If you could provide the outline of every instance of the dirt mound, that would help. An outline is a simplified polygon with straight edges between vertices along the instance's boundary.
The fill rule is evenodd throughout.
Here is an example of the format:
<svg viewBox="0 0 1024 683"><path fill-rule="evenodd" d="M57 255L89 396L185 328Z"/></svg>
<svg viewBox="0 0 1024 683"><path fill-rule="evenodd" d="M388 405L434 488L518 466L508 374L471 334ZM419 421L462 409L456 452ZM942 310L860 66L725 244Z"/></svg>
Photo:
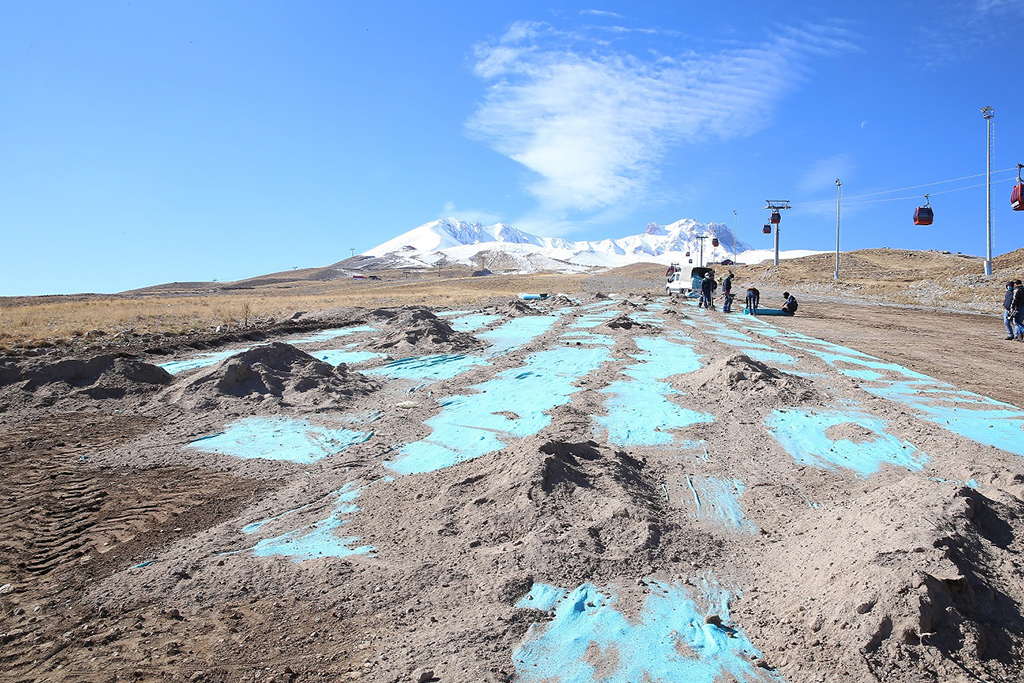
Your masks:
<svg viewBox="0 0 1024 683"><path fill-rule="evenodd" d="M114 354L105 354L86 359L68 358L54 362L43 359L0 362L0 406L28 402L37 405L51 405L62 399L84 397L97 399L122 398L130 394L150 392L172 382L172 376L161 368L129 356Z"/></svg>
<svg viewBox="0 0 1024 683"><path fill-rule="evenodd" d="M372 344L371 348L387 352L396 357L415 356L442 352L453 353L465 352L481 348L484 344L471 335L453 330L451 326L428 309L420 307L413 307L400 310L387 320L388 333L381 339Z"/></svg>
<svg viewBox="0 0 1024 683"><path fill-rule="evenodd" d="M256 406L268 400L276 402L282 406L303 407L333 407L355 396L368 394L378 388L377 383L342 364L335 367L285 343L276 342L255 347L231 357L194 376L170 390L170 401L196 408L209 408L219 406L225 401L241 399Z"/></svg>
<svg viewBox="0 0 1024 683"><path fill-rule="evenodd" d="M817 401L821 398L811 382L804 378L789 374L742 354L734 354L714 359L710 364L699 370L683 377L695 394L704 396L711 395L718 396L725 394L742 396L745 401L762 399L765 403L799 404Z"/></svg>
<svg viewBox="0 0 1024 683"><path fill-rule="evenodd" d="M755 628L769 663L780 667L788 680L807 680L814 663L793 659L794 645L801 642L820 649L822 662L831 662L854 680L1017 680L1020 672L1020 654L1024 639L1024 620L1018 606L1024 595L1002 593L1007 586L1020 586L1012 580L1018 543L1014 542L1024 505L1016 499L1012 507L988 499L969 488L906 477L853 499L832 514L835 519L823 524L819 517L798 524L788 541L772 546L761 562L761 575L770 577L771 591L756 589L739 602L740 614L769 613L776 615L771 626ZM921 502L921 516L912 521L903 517L898 502L907 500ZM938 649L944 657L907 657L922 646Z"/></svg>
<svg viewBox="0 0 1024 683"><path fill-rule="evenodd" d="M605 326L612 329L635 329L652 331L659 329L655 326L650 324L635 321L626 314L622 313L606 323Z"/></svg>
<svg viewBox="0 0 1024 683"><path fill-rule="evenodd" d="M509 317L518 317L534 315L539 315L541 312L520 300L511 300L505 308L505 314Z"/></svg>
<svg viewBox="0 0 1024 683"><path fill-rule="evenodd" d="M376 520L382 526L362 526L368 542L404 556L423 552L420 533L432 537L430 556L433 563L459 562L464 571L489 575L490 557L507 547L505 558L512 566L544 568L544 580L568 584L595 578L591 571L621 571L638 576L664 551L662 538L676 528L668 519L658 483L643 461L591 441L577 442L531 437L512 448L436 472L397 480L394 487L369 489L359 501L369 513L360 519L361 526ZM523 589L503 597L511 601L523 596ZM517 572L505 572L513 579Z"/></svg>

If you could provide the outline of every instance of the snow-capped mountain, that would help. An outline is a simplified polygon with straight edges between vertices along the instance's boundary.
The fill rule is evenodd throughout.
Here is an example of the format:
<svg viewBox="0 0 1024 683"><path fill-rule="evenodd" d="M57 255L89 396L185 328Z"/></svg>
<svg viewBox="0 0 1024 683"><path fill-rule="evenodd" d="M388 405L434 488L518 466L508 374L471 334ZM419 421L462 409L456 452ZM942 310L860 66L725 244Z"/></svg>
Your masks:
<svg viewBox="0 0 1024 683"><path fill-rule="evenodd" d="M502 223L484 227L449 217L427 223L339 264L344 267L364 269L429 267L442 263L461 263L495 271L531 272L541 270L576 272L603 267L615 267L641 262L700 264L703 240L703 263L710 263L738 257L739 262L745 262L744 253L752 251L750 245L737 241L727 225L720 223L701 223L687 218L667 225L650 222L643 233L622 238L593 241L577 241L532 235ZM763 252L758 251L756 261L764 259ZM813 252L787 253L789 257Z"/></svg>

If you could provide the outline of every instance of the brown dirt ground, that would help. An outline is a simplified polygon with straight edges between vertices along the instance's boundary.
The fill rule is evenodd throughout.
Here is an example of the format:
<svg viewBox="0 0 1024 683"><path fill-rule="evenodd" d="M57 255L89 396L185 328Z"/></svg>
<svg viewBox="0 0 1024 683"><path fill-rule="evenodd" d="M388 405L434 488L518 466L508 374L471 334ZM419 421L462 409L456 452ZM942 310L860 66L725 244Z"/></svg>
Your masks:
<svg viewBox="0 0 1024 683"><path fill-rule="evenodd" d="M242 413L229 407L194 416L159 398L67 402L0 412L0 585L12 587L0 595L0 679L18 681L416 680L415 669L430 666L441 681L501 681L512 675L511 652L543 614L511 608L535 580L572 587L582 580L621 587L627 603L646 577L690 581L709 567L741 590L732 616L784 681L1020 681L1024 659L1024 578L1019 557L1024 547L1024 477L1019 457L931 431L901 411L870 403L872 413L893 421L895 432L933 455L924 478L890 466L865 481L795 464L751 427L771 409L859 396L855 383L832 376L827 389L792 378L725 381L726 370L674 378L689 408L748 405L755 413L689 429L683 436L710 443L710 463L651 448L631 448L627 458L602 441L587 447L592 417L603 413L601 389L625 366L616 363L586 380L570 404L552 410L550 427L499 452L432 474L410 476L363 493L358 535L378 548L377 556L302 562L209 552L240 550L238 527L277 511L319 499L346 482L377 480L394 444L425 435L424 421L438 410L431 399L389 385L352 406L382 413L375 439L315 466L183 454L180 445ZM825 261L796 269L736 268L740 287L756 281L768 303L786 287L801 299L800 315L771 323L860 351L1024 408L1017 364L1024 345L1004 341L999 309L1003 271L971 290L976 313L905 304L892 280L869 291L837 290L819 272ZM742 508L761 530L757 535L730 534L696 520L673 485L689 476L737 476L747 483ZM577 280L577 292L659 292L663 266L639 266ZM451 395L525 359L526 348L460 380L437 383L437 396ZM957 278L962 257L933 253L918 265L939 283ZM635 329L604 329L623 353L634 353ZM555 289L556 279L523 279L508 285L520 290ZM878 250L871 272L893 271L904 261ZM92 353L124 346L141 352L154 341L124 338ZM714 358L712 337L693 332L696 347ZM187 345L163 336L162 348L179 354ZM537 341L531 350L558 344L554 331ZM971 477L982 482L976 491L951 483ZM680 307L675 328L696 313ZM43 353L56 359L69 350L59 345ZM315 326L330 327L341 322L326 315ZM1024 266L1008 254L1003 270ZM393 291L374 300L404 300ZM218 336L206 329L203 344Z"/></svg>

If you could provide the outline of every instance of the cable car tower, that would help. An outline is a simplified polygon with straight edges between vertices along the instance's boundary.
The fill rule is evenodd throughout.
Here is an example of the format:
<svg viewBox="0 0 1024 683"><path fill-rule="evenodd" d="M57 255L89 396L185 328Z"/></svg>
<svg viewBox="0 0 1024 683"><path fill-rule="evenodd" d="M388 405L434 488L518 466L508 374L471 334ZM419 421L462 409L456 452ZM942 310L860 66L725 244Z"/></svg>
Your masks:
<svg viewBox="0 0 1024 683"><path fill-rule="evenodd" d="M779 231L781 219L781 210L787 210L791 208L789 200L766 200L766 205L765 209L772 211L770 218L770 223L774 225L774 265L779 266Z"/></svg>

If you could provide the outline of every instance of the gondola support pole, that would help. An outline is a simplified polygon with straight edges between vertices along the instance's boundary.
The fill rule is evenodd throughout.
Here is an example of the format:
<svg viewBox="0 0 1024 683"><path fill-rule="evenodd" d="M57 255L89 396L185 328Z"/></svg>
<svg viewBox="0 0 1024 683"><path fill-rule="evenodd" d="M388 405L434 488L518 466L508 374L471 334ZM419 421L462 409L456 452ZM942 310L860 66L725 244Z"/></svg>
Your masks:
<svg viewBox="0 0 1024 683"><path fill-rule="evenodd" d="M766 200L766 209L775 212L790 209L789 200ZM774 265L779 266L779 253L780 247L779 234L779 230L781 222L781 213L779 217L779 222L774 223Z"/></svg>

